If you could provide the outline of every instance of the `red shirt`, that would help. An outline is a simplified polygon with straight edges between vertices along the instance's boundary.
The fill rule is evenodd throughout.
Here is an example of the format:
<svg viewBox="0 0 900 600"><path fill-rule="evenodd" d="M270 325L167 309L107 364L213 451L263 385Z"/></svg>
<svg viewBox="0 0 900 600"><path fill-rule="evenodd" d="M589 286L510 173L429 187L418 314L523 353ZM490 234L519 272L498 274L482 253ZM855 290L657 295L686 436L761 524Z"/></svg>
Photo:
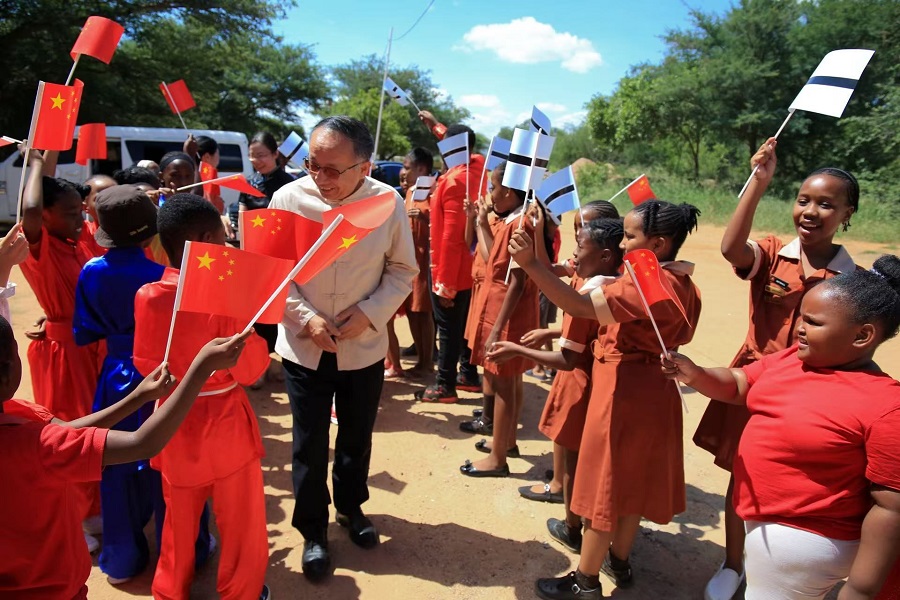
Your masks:
<svg viewBox="0 0 900 600"><path fill-rule="evenodd" d="M4 413L0 415L0 469L4 490L0 497L0 596L28 600L65 600L87 598L86 584L92 565L85 543L81 525L81 505L73 496L73 484L100 481L103 455L108 430L95 428L74 429L50 423L53 415L38 405L27 401L9 400L3 404Z"/></svg>
<svg viewBox="0 0 900 600"><path fill-rule="evenodd" d="M268 347L265 341L255 334L249 338L237 364L230 369L216 371L207 381L185 420L168 444L150 463L172 484L183 487L203 486L232 474L252 460L263 456L263 449L256 419L242 385L250 385L264 373L269 363ZM165 350L179 276L178 269L167 268L160 281L144 285L135 296L135 319L134 364L141 373L149 373L161 363ZM231 318L197 313L178 312L169 358L169 371L181 381L201 348L214 338L231 336L241 331L246 324Z"/></svg>
<svg viewBox="0 0 900 600"><path fill-rule="evenodd" d="M886 374L868 371L840 371L807 367L797 356L797 347L793 346L744 367L750 386L747 402L751 417L741 439L734 465L734 501L737 514L746 520L774 522L841 540L859 540L862 521L872 505L869 489L871 482L900 491L900 384Z"/></svg>
<svg viewBox="0 0 900 600"><path fill-rule="evenodd" d="M458 291L472 289L472 253L465 241L465 234L467 219L464 209L468 180L469 200L473 202L483 194L478 188L485 162L483 157L472 153L469 165L461 165L452 168L439 178L431 198L431 224L430 228L432 285L434 293L452 299Z"/></svg>

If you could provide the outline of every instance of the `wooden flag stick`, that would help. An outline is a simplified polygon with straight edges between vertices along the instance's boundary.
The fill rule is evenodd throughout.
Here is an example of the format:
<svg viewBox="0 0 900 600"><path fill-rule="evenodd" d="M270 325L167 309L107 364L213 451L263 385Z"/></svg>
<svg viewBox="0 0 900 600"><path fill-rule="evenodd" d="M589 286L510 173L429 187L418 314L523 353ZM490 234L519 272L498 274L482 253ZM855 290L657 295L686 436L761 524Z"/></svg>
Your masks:
<svg viewBox="0 0 900 600"><path fill-rule="evenodd" d="M738 200L742 197L752 180L754 176L758 170L759 166L758 165L753 168L751 173L738 195ZM781 125L777 131L774 137L777 141L777 139L791 118L795 110L790 110L786 118Z"/></svg>
<svg viewBox="0 0 900 600"><path fill-rule="evenodd" d="M40 80L37 92L30 125L28 137L25 141L22 170L20 176L20 181L17 199L15 223L20 223L26 177L26 172L29 165L30 153L32 148L38 115L43 96L44 88L44 82Z"/></svg>
<svg viewBox="0 0 900 600"><path fill-rule="evenodd" d="M331 224L325 229L317 240L310 248L282 282L280 284L242 331L242 334L246 333L270 306L282 291L306 265L321 247L329 238L338 226L344 219L344 214L339 214Z"/></svg>
<svg viewBox="0 0 900 600"><path fill-rule="evenodd" d="M162 84L165 88L166 94L182 124L183 128L190 133L190 130L188 129L180 111L170 92L166 82L163 81Z"/></svg>
<svg viewBox="0 0 900 600"><path fill-rule="evenodd" d="M648 303L638 281L630 261L625 260L624 264L638 293L644 308L651 322L663 352L667 359L671 358L669 352L664 342L657 324L653 316ZM679 383L676 379L674 382L683 406L685 413L689 412L688 407Z"/></svg>
<svg viewBox="0 0 900 600"><path fill-rule="evenodd" d="M371 175L375 161L378 155L377 153L380 137L384 104L385 85L390 61L393 33L393 27L391 27L386 51L383 75L382 88L381 86L379 109L372 157L370 164L369 175Z"/></svg>
<svg viewBox="0 0 900 600"><path fill-rule="evenodd" d="M180 309L181 301L183 292L185 273L190 252L191 242L186 239L180 268L179 277L174 304L164 356L162 363L165 364L168 362L170 350L172 342L177 313Z"/></svg>
<svg viewBox="0 0 900 600"><path fill-rule="evenodd" d="M646 175L642 173L642 174L612 196L609 200L610 202L618 196L624 192L633 185L640 179Z"/></svg>
<svg viewBox="0 0 900 600"><path fill-rule="evenodd" d="M81 54L76 54L74 61L66 80L65 85L69 86L73 78L75 71L80 59Z"/></svg>

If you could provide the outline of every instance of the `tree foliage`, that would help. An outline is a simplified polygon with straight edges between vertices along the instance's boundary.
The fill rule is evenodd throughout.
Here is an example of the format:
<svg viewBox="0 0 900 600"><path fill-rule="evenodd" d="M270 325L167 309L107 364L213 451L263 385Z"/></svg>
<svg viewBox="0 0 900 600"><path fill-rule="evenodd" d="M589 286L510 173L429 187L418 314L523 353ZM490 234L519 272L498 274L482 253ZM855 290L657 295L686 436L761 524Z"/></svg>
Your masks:
<svg viewBox="0 0 900 600"><path fill-rule="evenodd" d="M40 2L18 0L3 2L5 17L0 23L0 48L8 75L0 91L0 130L9 135L26 135L38 79L63 83L72 63L68 53L88 15L102 15L123 24L127 31L109 66L86 56L79 63L75 76L86 82L79 122L104 122L110 125L178 126L177 116L171 114L158 87L160 82L185 79L198 105L183 116L190 127L238 130L248 133L264 128L282 136L288 128L299 128L295 112L300 108L317 109L328 95L328 87L311 50L306 46L285 44L271 33L270 25L291 3L249 0L227 0L213 4L196 0L168 1L120 0L116 2L44 0Z"/></svg>

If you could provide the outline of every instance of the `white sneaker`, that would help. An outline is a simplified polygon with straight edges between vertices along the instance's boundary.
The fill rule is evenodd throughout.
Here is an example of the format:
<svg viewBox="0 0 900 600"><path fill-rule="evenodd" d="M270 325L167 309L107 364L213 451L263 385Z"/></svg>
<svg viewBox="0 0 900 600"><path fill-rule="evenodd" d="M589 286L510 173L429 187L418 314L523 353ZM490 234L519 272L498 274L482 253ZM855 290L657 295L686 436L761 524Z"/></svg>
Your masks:
<svg viewBox="0 0 900 600"><path fill-rule="evenodd" d="M725 567L723 562L716 574L712 577L706 586L704 596L705 600L731 600L741 585L745 576L743 573L739 574L733 570Z"/></svg>
<svg viewBox="0 0 900 600"><path fill-rule="evenodd" d="M84 533L86 533L93 536L102 535L102 520L99 515L95 515L83 520L82 525Z"/></svg>
<svg viewBox="0 0 900 600"><path fill-rule="evenodd" d="M100 546L99 541L94 537L88 533L84 533L84 536L87 547L90 554L93 554L99 550Z"/></svg>

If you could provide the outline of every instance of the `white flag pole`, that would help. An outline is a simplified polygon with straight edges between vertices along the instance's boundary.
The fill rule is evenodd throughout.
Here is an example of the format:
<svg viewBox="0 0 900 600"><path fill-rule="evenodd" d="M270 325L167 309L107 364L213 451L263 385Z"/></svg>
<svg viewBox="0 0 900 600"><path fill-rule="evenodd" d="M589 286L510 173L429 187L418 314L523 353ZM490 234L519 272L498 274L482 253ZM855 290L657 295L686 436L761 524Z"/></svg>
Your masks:
<svg viewBox="0 0 900 600"><path fill-rule="evenodd" d="M754 176L758 170L759 166L757 164L753 169L750 175L738 195L738 200L742 197L752 180ZM774 137L777 141L777 139L791 118L795 111L791 109L788 114L786 118L781 125L777 131Z"/></svg>
<svg viewBox="0 0 900 600"><path fill-rule="evenodd" d="M484 185L484 181L486 176L487 170L487 165L490 160L492 153L494 143L494 139L492 137L485 159L485 166L483 170L480 178L478 187L476 191L479 201L481 198L481 191Z"/></svg>
<svg viewBox="0 0 900 600"><path fill-rule="evenodd" d="M168 88L167 84L163 80L162 84L164 87L166 94L182 124L183 128L190 133L183 118L181 113Z"/></svg>
<svg viewBox="0 0 900 600"><path fill-rule="evenodd" d="M413 99L409 92L406 92L407 98L409 101L413 106L418 114L421 110L417 105Z"/></svg>
<svg viewBox="0 0 900 600"><path fill-rule="evenodd" d="M164 364L168 362L170 350L172 342L177 313L180 309L183 291L185 274L191 245L191 241L185 241L178 282L174 304L164 356L162 363Z"/></svg>
<svg viewBox="0 0 900 600"><path fill-rule="evenodd" d="M469 187L470 175L469 171L471 166L471 150L469 147L469 136L467 133L465 137L466 145L466 184L465 201L466 203L470 202L470 191Z"/></svg>
<svg viewBox="0 0 900 600"><path fill-rule="evenodd" d="M45 83L40 80L37 92L30 125L28 137L24 142L25 144L22 168L17 198L16 213L16 223L20 223L27 169L29 165L30 153L33 146L34 135L36 127L38 114L40 109L40 105L42 101Z"/></svg>
<svg viewBox="0 0 900 600"><path fill-rule="evenodd" d="M526 198L522 208L522 212L517 229L521 229L524 222L525 215L529 206L529 198L533 198L533 191L531 188L531 182L533 174L534 165L536 161L540 132L536 132L532 148L528 179L526 183ZM509 283L512 267L513 259L511 256L504 282L507 286ZM535 244L538 242L535 239Z"/></svg>
<svg viewBox="0 0 900 600"><path fill-rule="evenodd" d="M344 214L339 214L331 224L325 229L317 240L310 248L297 264L280 284L244 329L242 335L247 332L269 307L281 292L297 275L306 265L344 219Z"/></svg>
<svg viewBox="0 0 900 600"><path fill-rule="evenodd" d="M180 192L191 188L207 184L212 184L220 182L227 180L231 180L235 179L235 175L228 175L209 180L197 182L192 184L180 187L174 190L177 192Z"/></svg>
<svg viewBox="0 0 900 600"><path fill-rule="evenodd" d="M18 139L7 136L0 136L0 140L1 139L11 144L21 144L25 143L25 140L18 140Z"/></svg>
<svg viewBox="0 0 900 600"><path fill-rule="evenodd" d="M644 308L650 320L662 349L663 353L667 359L670 357L669 352L664 342L657 324L653 316L648 303L637 279L630 261L625 260L624 264L638 293ZM675 384L685 412L689 412L688 407L679 382L675 379Z"/></svg>
<svg viewBox="0 0 900 600"><path fill-rule="evenodd" d="M646 175L642 173L642 174L612 196L609 200L610 202L618 196L624 192L633 185L640 179Z"/></svg>
<svg viewBox="0 0 900 600"><path fill-rule="evenodd" d="M391 27L386 51L383 74L383 78L380 95L379 110L372 158L370 162L369 176L374 168L374 163L378 156L377 152L378 150L384 105L385 85L389 67L393 33L393 27Z"/></svg>
<svg viewBox="0 0 900 600"><path fill-rule="evenodd" d="M74 61L67 78L64 85L69 86L73 78L75 70L80 60L81 54L76 54Z"/></svg>

